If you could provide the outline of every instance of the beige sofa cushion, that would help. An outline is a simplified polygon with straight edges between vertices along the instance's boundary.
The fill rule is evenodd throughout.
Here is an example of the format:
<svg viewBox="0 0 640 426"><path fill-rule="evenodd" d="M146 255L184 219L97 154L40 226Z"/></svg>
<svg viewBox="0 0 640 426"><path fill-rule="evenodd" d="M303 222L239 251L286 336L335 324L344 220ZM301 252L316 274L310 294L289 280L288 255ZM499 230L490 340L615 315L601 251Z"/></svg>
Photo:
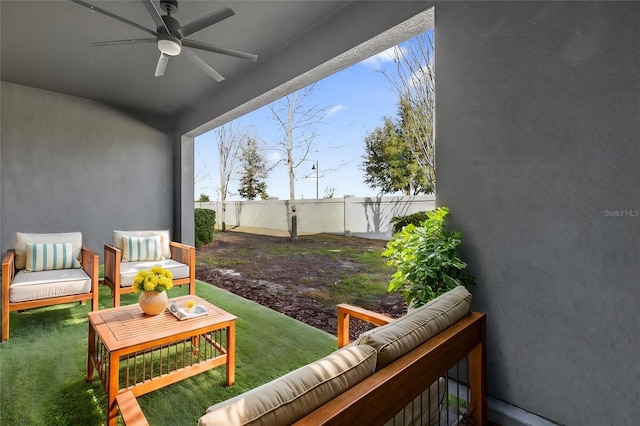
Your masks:
<svg viewBox="0 0 640 426"><path fill-rule="evenodd" d="M349 346L341 349L323 358L259 387L210 407L205 415L199 419L199 426L259 425L270 426L277 424L291 424L366 378L374 373L376 354L373 348L366 346Z"/></svg>
<svg viewBox="0 0 640 426"><path fill-rule="evenodd" d="M15 276L13 281L10 286L9 295L9 299L11 303L78 294L91 293L91 278L81 269L64 269L62 270L54 270L35 272L19 271Z"/></svg>
<svg viewBox="0 0 640 426"><path fill-rule="evenodd" d="M354 343L358 345L368 345L373 347L378 351L377 370L381 369L417 347L461 319L469 313L471 299L471 295L463 286L459 286L424 305L412 311L403 317L386 325L374 329L362 335Z"/></svg>
<svg viewBox="0 0 640 426"><path fill-rule="evenodd" d="M113 245L120 250L123 250L123 243L122 236L147 237L160 236L162 245L162 256L166 259L171 258L170 243L170 235L169 230L159 230L137 231L126 231L114 230L112 236L113 241Z"/></svg>
<svg viewBox="0 0 640 426"><path fill-rule="evenodd" d="M71 243L73 248L73 256L80 261L80 255L82 244L82 232L58 233L53 233L39 234L16 232L14 239L15 261L15 267L19 270L25 269L26 265L26 243Z"/></svg>

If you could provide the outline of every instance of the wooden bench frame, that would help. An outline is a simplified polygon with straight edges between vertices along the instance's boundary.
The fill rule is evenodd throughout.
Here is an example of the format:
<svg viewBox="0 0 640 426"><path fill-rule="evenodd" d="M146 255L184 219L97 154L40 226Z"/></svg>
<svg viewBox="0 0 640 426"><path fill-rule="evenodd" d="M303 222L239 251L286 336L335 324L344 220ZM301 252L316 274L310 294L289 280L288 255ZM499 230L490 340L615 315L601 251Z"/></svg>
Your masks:
<svg viewBox="0 0 640 426"><path fill-rule="evenodd" d="M120 306L120 295L134 292L133 286L129 287L122 287L120 284L120 268L122 256L121 250L112 245L104 245L104 284L110 288L113 298L113 307ZM173 279L174 286L189 285L189 294L195 295L195 247L171 241L170 244L171 258L176 261L184 264L189 267L189 277L177 279Z"/></svg>
<svg viewBox="0 0 640 426"><path fill-rule="evenodd" d="M468 358L470 397L468 412L473 425L487 425L486 361L486 314L473 312L410 352L304 417L294 424L298 426L322 425L369 424L383 424L427 389L435 381L442 376L461 359ZM379 325L387 324L394 319L357 307L343 304L338 306L338 340L339 348L349 343L349 321L351 317L358 318ZM121 394L117 403L126 426L147 426L148 424L133 394Z"/></svg>
<svg viewBox="0 0 640 426"><path fill-rule="evenodd" d="M302 426L310 425L383 424L415 399L440 377L446 375L447 371L465 357L469 356L469 384L470 390L469 415L475 425L487 425L486 361L486 314L473 312L402 357L338 396L298 421L295 425ZM338 306L338 340L339 348L349 343L349 321L351 317L358 318L379 325L387 324L394 319L360 308L344 304Z"/></svg>
<svg viewBox="0 0 640 426"><path fill-rule="evenodd" d="M87 293L32 300L17 302L10 302L10 286L14 279L16 273L15 262L15 251L12 249L7 251L2 261L2 341L7 341L9 338L9 316L10 312L54 305L74 302L78 301L84 303L87 299L92 301L91 311L95 311L99 309L98 278L99 256L86 247L81 247L81 267L91 279L91 292Z"/></svg>

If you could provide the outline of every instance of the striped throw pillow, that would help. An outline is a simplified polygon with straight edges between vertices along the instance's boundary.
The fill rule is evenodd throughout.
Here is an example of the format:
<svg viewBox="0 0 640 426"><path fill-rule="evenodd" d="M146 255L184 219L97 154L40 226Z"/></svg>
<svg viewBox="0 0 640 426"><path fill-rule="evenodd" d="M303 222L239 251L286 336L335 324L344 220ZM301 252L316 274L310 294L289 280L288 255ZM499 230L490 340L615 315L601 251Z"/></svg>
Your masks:
<svg viewBox="0 0 640 426"><path fill-rule="evenodd" d="M162 260L162 253L163 255L161 236L143 237L135 237L123 236L122 239L123 244L122 257L122 262L151 261Z"/></svg>
<svg viewBox="0 0 640 426"><path fill-rule="evenodd" d="M73 248L72 243L26 243L26 271L33 272L62 269L81 268L80 262L73 256Z"/></svg>

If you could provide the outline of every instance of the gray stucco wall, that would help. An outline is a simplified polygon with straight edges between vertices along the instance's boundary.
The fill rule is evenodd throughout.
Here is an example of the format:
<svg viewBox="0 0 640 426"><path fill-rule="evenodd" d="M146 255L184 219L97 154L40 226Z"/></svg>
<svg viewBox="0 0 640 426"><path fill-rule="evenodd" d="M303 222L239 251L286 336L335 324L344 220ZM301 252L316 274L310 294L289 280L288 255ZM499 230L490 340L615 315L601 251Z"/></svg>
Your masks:
<svg viewBox="0 0 640 426"><path fill-rule="evenodd" d="M191 245L195 245L195 236L194 199L194 138L190 136L186 136L174 135L174 167L176 171L174 178L174 235L178 241Z"/></svg>
<svg viewBox="0 0 640 426"><path fill-rule="evenodd" d="M102 256L104 243L110 243L112 229L173 229L174 174L173 153L173 138L123 112L92 101L5 82L1 83L1 142L0 247L3 252L13 246L13 236L16 231L31 232L53 232L82 231L84 244Z"/></svg>
<svg viewBox="0 0 640 426"><path fill-rule="evenodd" d="M640 4L633 2L445 2L436 4L435 21L437 92L436 117L438 204L451 207L450 227L463 232L463 254L478 279L472 308L488 312L488 380L489 394L560 423L574 425L632 425L640 419L640 296L640 142Z"/></svg>

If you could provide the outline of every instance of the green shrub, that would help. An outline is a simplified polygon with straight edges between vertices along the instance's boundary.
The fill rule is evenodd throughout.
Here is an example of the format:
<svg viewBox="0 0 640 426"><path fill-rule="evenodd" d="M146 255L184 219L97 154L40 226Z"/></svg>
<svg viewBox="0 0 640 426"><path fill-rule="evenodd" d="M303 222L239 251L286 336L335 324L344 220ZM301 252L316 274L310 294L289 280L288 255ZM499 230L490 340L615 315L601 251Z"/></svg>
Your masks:
<svg viewBox="0 0 640 426"><path fill-rule="evenodd" d="M407 304L414 307L421 306L438 296L460 285L468 286L475 283L475 278L463 271L468 265L458 257L456 251L461 242L461 234L457 232L450 232L445 230L443 224L445 219L449 212L448 207L441 207L435 210L427 212L427 219L419 226L410 223L392 237L382 255L389 258L387 263L397 268L391 279L388 290L401 292Z"/></svg>
<svg viewBox="0 0 640 426"><path fill-rule="evenodd" d="M214 210L199 208L195 208L194 211L195 219L194 217L195 225L195 239L196 247L199 247L203 245L210 244L213 240L215 221L215 212Z"/></svg>
<svg viewBox="0 0 640 426"><path fill-rule="evenodd" d="M394 234L402 230L406 225L411 224L416 226L420 226L427 218L427 211L421 211L409 215L403 216L396 216L391 219L391 222L393 225L392 233Z"/></svg>

